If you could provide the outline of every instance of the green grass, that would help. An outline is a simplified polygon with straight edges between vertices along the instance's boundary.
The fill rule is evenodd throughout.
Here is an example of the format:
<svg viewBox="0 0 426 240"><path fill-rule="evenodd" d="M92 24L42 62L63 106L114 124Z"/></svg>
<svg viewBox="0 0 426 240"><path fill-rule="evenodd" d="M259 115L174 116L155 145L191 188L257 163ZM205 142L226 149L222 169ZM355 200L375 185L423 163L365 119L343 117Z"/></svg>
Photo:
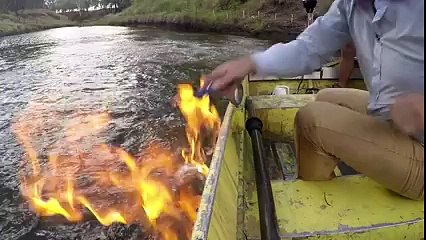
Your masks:
<svg viewBox="0 0 426 240"><path fill-rule="evenodd" d="M73 25L73 22L69 21L67 17L60 15L48 10L42 9L35 9L33 10L29 10L19 11L17 16L15 13L4 13L0 14L0 36L11 35L21 33L36 31L46 29Z"/></svg>
<svg viewBox="0 0 426 240"><path fill-rule="evenodd" d="M158 0L154 1L150 0L133 0L132 4L129 8L118 14L114 15L109 15L99 20L88 22L88 25L115 25L144 24L172 24L188 28L194 28L204 31L210 31L229 32L251 34L277 32L285 33L292 30L298 31L306 22L306 16L300 0L288 0L282 1L282 4L275 4L270 0Z"/></svg>
<svg viewBox="0 0 426 240"><path fill-rule="evenodd" d="M260 0L249 0L243 4L239 4L239 0L230 0L228 5L221 4L225 0L158 0L154 1L150 0L134 0L132 6L124 11L116 15L110 15L90 24L101 25L124 25L130 21L136 21L140 23L164 23L187 24L195 24L207 26L211 29L220 29L224 26L232 26L249 31L255 31L263 29L265 25L263 19L257 17L257 12L262 5ZM245 16L243 19L243 11Z"/></svg>
<svg viewBox="0 0 426 240"><path fill-rule="evenodd" d="M123 12L122 15L128 15L132 16L150 14L178 14L188 15L192 17L197 17L201 18L205 17L214 20L218 20L220 21L228 19L226 15L234 17L242 18L243 12L244 10L246 14L246 17L257 14L257 12L262 6L262 0L249 0L245 3L241 3L240 0L158 0L154 1L150 0L134 0L134 1L131 7Z"/></svg>

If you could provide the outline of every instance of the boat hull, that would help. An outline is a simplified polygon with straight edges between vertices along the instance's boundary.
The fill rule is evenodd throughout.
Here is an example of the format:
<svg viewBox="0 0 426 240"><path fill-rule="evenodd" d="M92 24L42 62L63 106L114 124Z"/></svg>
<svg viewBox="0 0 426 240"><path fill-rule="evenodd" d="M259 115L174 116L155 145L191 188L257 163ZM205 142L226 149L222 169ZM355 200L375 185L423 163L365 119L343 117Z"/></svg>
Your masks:
<svg viewBox="0 0 426 240"><path fill-rule="evenodd" d="M247 99L251 99L256 110L256 114L263 122L263 137L268 144L265 148L266 155L271 156L271 162L278 174L274 175L271 169L273 195L275 202L280 238L285 239L424 239L424 201L415 201L404 198L386 189L372 180L361 175L340 176L338 167L336 171L338 177L330 181L312 182L298 180L293 144L294 134L294 118L299 108L314 100L316 94L300 94L300 88L325 88L331 86L336 80L304 79L301 85L299 79L271 80L248 79L243 84L246 97L239 108L230 104L227 108L212 161L193 234L192 240L207 240L260 239L259 217L251 141L244 127L248 115L243 105ZM275 88L284 85L289 87L291 94L280 96L270 95ZM351 82L357 88L366 89L360 79Z"/></svg>

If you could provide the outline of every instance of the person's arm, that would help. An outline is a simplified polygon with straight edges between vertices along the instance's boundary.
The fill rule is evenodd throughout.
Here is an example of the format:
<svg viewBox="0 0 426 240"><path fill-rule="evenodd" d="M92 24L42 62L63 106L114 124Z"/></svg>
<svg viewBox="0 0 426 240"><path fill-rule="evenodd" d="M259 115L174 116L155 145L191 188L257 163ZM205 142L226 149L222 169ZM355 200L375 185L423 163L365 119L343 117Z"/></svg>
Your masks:
<svg viewBox="0 0 426 240"><path fill-rule="evenodd" d="M210 89L229 97L233 96L236 86L249 74L255 73L259 75L277 75L285 77L293 77L311 73L320 68L322 64L329 60L337 50L350 41L349 27L346 19L348 0L336 0L332 5L330 9L324 16L319 18L311 25L295 40L286 44L277 44L265 51L227 62L219 66L206 77L206 85L213 81Z"/></svg>
<svg viewBox="0 0 426 240"><path fill-rule="evenodd" d="M352 74L354 67L354 59L356 55L356 51L353 45L352 44L348 44L348 45L341 49L342 53L341 59L342 58L340 65L339 82L340 87L344 87L343 88L347 87L348 83L349 80Z"/></svg>
<svg viewBox="0 0 426 240"><path fill-rule="evenodd" d="M336 0L332 5L329 10L324 16L320 17L311 25L294 41L284 44L280 43L273 46L266 51L254 54L251 58L256 66L256 73L260 75L277 75L287 77L293 77L310 73L319 68L330 59L337 50L350 41L350 37L347 19L347 0Z"/></svg>

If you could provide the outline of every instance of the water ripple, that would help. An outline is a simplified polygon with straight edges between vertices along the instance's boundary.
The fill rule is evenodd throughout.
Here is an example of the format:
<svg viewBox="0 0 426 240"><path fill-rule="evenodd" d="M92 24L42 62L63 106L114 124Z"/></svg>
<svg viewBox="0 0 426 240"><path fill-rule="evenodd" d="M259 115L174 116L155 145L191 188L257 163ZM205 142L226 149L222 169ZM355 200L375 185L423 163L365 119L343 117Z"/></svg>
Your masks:
<svg viewBox="0 0 426 240"><path fill-rule="evenodd" d="M263 48L268 44L263 41L233 36L190 33L181 33L150 28L135 29L120 27L70 27L8 37L0 38L0 140L0 229L3 239L136 239L141 230L132 226L128 227L119 226L103 227L93 220L75 224L68 224L58 217L42 221L28 210L19 194L19 184L17 171L22 153L10 128L13 121L27 106L30 101L36 101L48 105L50 111L65 119L78 112L89 112L107 108L112 112L113 122L108 131L107 141L123 147L132 152L138 152L148 141L155 140L174 148L184 144L183 124L179 113L168 104L168 100L175 92L176 84L183 81L194 81L202 73L210 70L222 61ZM58 142L53 130L46 128L47 140L42 144L44 149Z"/></svg>

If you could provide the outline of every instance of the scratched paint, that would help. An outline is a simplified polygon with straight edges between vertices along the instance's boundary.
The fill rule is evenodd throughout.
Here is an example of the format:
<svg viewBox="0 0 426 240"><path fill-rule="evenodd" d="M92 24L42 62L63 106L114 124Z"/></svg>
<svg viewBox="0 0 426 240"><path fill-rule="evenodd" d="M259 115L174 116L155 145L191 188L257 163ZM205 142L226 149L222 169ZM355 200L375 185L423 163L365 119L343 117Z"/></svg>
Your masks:
<svg viewBox="0 0 426 240"><path fill-rule="evenodd" d="M424 201L415 201L404 198L392 193L373 181L366 177L357 175L337 178L331 181L319 182L307 182L298 180L289 182L283 181L274 181L272 185L277 212L277 217L280 224L280 234L283 239L328 239L332 236L337 239L359 239L363 237L369 239L404 239L395 236L405 236L409 239L419 239L423 237L424 212ZM261 239L258 230L251 228L258 223L258 217L257 208L247 210L247 225L251 227L247 233L249 239ZM257 199L249 199L248 201L254 203Z"/></svg>

